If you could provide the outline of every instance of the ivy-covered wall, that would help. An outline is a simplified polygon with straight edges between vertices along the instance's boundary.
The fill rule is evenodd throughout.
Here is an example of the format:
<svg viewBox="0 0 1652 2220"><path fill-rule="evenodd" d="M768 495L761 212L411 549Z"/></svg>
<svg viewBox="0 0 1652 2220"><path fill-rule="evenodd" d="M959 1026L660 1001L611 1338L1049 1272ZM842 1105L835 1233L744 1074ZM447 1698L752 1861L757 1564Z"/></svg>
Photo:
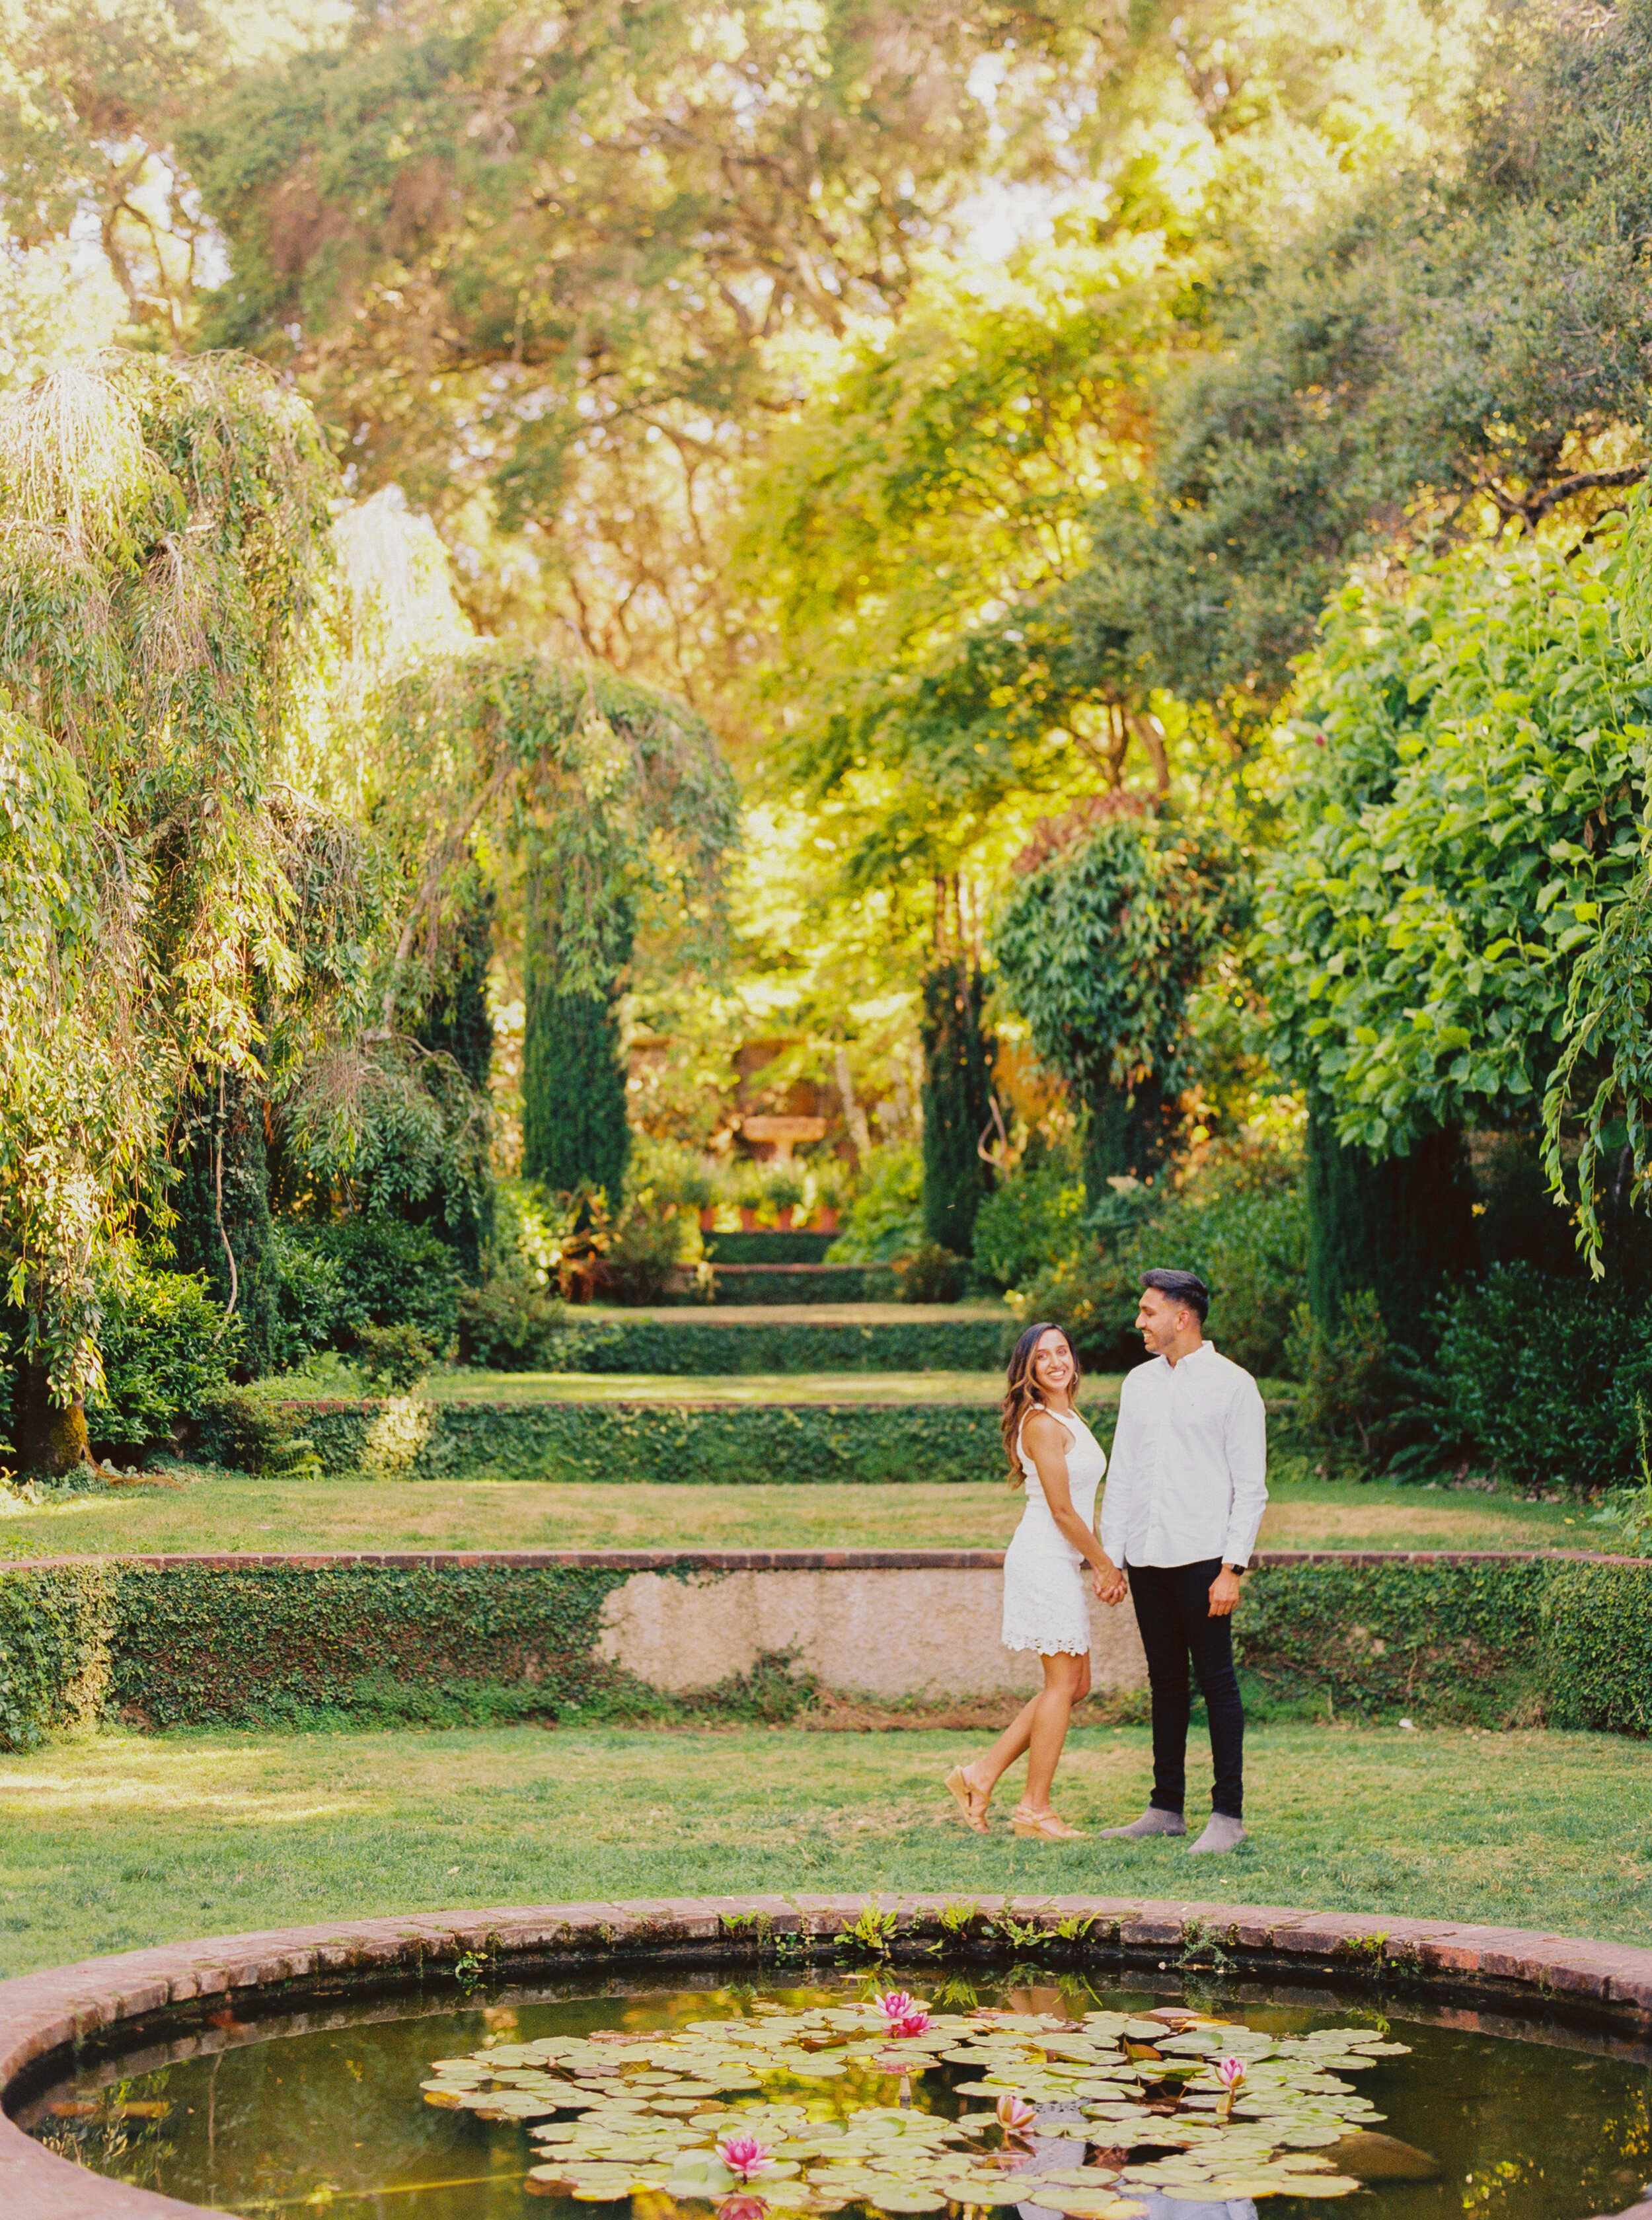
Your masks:
<svg viewBox="0 0 1652 2220"><path fill-rule="evenodd" d="M26 1748L54 1730L105 1716L146 1729L186 1725L314 1724L319 1717L436 1724L554 1716L583 1702L596 1703L627 1681L597 1654L602 1600L628 1576L624 1568L583 1566L399 1567L290 1563L238 1568L186 1558L160 1568L109 1560L84 1568L33 1567L0 1575L0 1748Z"/></svg>
<svg viewBox="0 0 1652 2220"><path fill-rule="evenodd" d="M892 1267L881 1264L836 1264L798 1265L753 1263L717 1266L714 1279L714 1301L720 1306L770 1305L801 1306L891 1301L898 1297L899 1283Z"/></svg>
<svg viewBox="0 0 1652 2220"><path fill-rule="evenodd" d="M996 1409L989 1406L699 1406L561 1402L431 1404L390 1398L381 1403L287 1406L290 1422L314 1447L327 1471L412 1480L489 1478L724 1484L962 1481L999 1476L1003 1466Z"/></svg>
<svg viewBox="0 0 1652 2220"><path fill-rule="evenodd" d="M1265 1565L1247 1581L1237 1631L1239 1660L1254 1688L1274 1699L1305 1699L1334 1712L1375 1718L1420 1712L1436 1719L1495 1724L1540 1724L1652 1734L1652 1562L1600 1563L1516 1556L1426 1562L1398 1556L1388 1561Z"/></svg>
<svg viewBox="0 0 1652 2220"><path fill-rule="evenodd" d="M0 1747L14 1749L101 1715L144 1727L492 1719L670 1712L674 1704L601 1656L603 1600L633 1575L627 1563L383 1564L178 1560L160 1568L127 1562L22 1567L0 1573ZM1380 1721L1537 1723L1652 1735L1652 1562L1601 1563L1531 1557L1426 1562L1393 1560L1261 1564L1247 1583L1238 1624L1241 1663L1254 1696ZM695 1709L750 1714L752 1688L733 1681L691 1700ZM781 1659L776 1677L792 1703L807 1695ZM821 1566L821 1579L854 1579L855 1569ZM670 1568L681 1575L708 1568L686 1557Z"/></svg>
<svg viewBox="0 0 1652 2220"><path fill-rule="evenodd" d="M768 1322L724 1319L684 1323L647 1317L590 1320L577 1313L571 1322L569 1349L561 1369L598 1374L636 1374L672 1377L831 1372L991 1371L1004 1366L1019 1326L1013 1319L976 1316L862 1325L812 1321L801 1315L788 1319L782 1330Z"/></svg>

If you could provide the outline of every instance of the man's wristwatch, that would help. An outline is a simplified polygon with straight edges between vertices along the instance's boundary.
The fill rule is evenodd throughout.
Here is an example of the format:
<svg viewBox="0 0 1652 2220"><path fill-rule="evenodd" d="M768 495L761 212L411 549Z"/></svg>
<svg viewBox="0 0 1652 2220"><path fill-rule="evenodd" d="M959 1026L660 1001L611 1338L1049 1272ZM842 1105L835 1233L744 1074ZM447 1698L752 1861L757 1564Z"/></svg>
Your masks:
<svg viewBox="0 0 1652 2220"><path fill-rule="evenodd" d="M1225 1562L1222 1569L1226 1572L1231 1572L1237 1577L1243 1578L1247 1568L1244 1565Z"/></svg>

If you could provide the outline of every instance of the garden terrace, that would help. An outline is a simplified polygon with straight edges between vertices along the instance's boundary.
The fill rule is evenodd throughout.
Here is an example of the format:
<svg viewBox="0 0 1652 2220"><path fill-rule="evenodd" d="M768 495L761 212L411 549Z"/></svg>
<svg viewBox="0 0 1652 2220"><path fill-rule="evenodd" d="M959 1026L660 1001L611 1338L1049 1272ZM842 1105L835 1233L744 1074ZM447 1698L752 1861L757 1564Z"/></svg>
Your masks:
<svg viewBox="0 0 1652 2220"><path fill-rule="evenodd" d="M923 1306L833 1300L801 1306L774 1302L717 1309L698 1305L618 1310L588 1307L571 1313L570 1338L579 1345L568 1367L585 1371L699 1376L716 1374L851 1371L983 1371L1001 1369L1018 1324L1003 1305Z"/></svg>
<svg viewBox="0 0 1652 2220"><path fill-rule="evenodd" d="M0 1557L238 1551L676 1548L694 1550L878 1548L1000 1549L1020 1512L1019 1500L998 1479L908 1482L892 1489L831 1481L735 1486L587 1481L367 1482L358 1478L304 1479L179 1465L128 1483L84 1493L54 1492L0 1520ZM1576 1502L1530 1500L1506 1490L1447 1489L1319 1480L1304 1457L1275 1456L1262 1532L1263 1546L1300 1549L1476 1550L1587 1546L1598 1533Z"/></svg>
<svg viewBox="0 0 1652 2220"><path fill-rule="evenodd" d="M14 1749L62 1729L116 1718L149 1727L313 1724L317 1718L566 1719L577 1713L647 1720L802 1713L869 1703L941 1710L1036 1685L1032 1659L1003 1652L996 1637L1001 1552L915 1550L273 1554L15 1563L0 1575L0 1638L9 1658L0 1735ZM1262 1704L1288 1712L1506 1724L1535 1720L1645 1736L1652 1730L1652 1561L1569 1554L1262 1552L1236 1621L1238 1663ZM1098 1702L1120 1718L1140 1710L1147 1676L1132 1616L1093 1603L1091 1638Z"/></svg>

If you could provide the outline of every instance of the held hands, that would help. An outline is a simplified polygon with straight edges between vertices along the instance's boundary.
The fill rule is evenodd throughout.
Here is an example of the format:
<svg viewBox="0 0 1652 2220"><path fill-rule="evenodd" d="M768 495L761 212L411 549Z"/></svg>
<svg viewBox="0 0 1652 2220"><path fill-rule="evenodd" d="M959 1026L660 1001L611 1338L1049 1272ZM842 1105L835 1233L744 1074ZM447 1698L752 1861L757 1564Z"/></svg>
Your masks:
<svg viewBox="0 0 1652 2220"><path fill-rule="evenodd" d="M1209 1589L1209 1617L1231 1616L1240 1596L1241 1586L1239 1575L1225 1564Z"/></svg>
<svg viewBox="0 0 1652 2220"><path fill-rule="evenodd" d="M1104 1559L1103 1566L1094 1574L1094 1588L1097 1598L1110 1606L1115 1606L1124 1600L1128 1592L1126 1581L1123 1572L1108 1559Z"/></svg>

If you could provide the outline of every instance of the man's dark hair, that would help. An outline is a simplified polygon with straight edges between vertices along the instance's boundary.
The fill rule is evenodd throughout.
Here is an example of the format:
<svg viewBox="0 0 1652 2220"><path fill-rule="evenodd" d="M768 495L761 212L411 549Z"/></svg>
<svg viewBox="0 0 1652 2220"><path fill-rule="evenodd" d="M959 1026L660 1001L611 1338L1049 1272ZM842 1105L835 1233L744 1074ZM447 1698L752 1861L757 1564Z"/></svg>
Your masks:
<svg viewBox="0 0 1652 2220"><path fill-rule="evenodd" d="M1210 1299L1206 1286L1194 1273L1183 1270L1159 1268L1148 1270L1142 1275L1141 1285L1144 1291L1149 1288L1157 1290L1174 1301L1193 1310L1197 1315L1202 1326L1207 1316Z"/></svg>

